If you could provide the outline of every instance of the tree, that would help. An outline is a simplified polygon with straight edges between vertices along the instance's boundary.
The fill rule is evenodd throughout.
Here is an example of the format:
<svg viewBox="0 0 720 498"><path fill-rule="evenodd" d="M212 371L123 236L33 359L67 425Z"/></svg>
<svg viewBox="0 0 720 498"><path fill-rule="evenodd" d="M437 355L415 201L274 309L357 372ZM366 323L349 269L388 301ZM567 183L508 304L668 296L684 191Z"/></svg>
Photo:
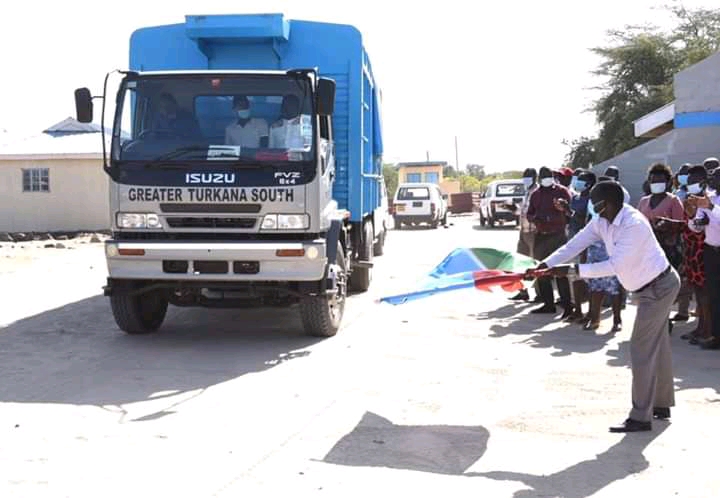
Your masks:
<svg viewBox="0 0 720 498"><path fill-rule="evenodd" d="M457 178L459 175L457 171L453 166L449 165L443 168L443 177L446 178Z"/></svg>
<svg viewBox="0 0 720 498"><path fill-rule="evenodd" d="M634 137L633 121L673 100L672 84L674 75L683 69L705 58L720 49L720 10L701 9L689 10L677 3L662 8L674 17L676 25L667 33L653 26L626 26L622 29L609 31L610 44L604 47L596 47L590 50L604 59L594 73L604 78L605 82L600 88L603 92L600 98L594 102L589 111L594 112L600 129L597 137L584 137L565 143L572 147L567 159L573 164L580 166L603 161L641 144L648 140Z"/></svg>
<svg viewBox="0 0 720 498"><path fill-rule="evenodd" d="M398 186L398 171L395 165L389 164L383 164L383 176L385 181L387 193L389 199L393 199Z"/></svg>
<svg viewBox="0 0 720 498"><path fill-rule="evenodd" d="M569 146L571 150L566 156L565 159L572 169L582 168L587 169L597 162L596 159L596 139L586 137L582 137L569 142L566 139L562 144Z"/></svg>
<svg viewBox="0 0 720 498"><path fill-rule="evenodd" d="M467 174L468 175L475 178L479 180L483 180L486 175L484 166L476 164L469 164L466 166Z"/></svg>
<svg viewBox="0 0 720 498"><path fill-rule="evenodd" d="M462 175L459 179L460 183L460 187L462 192L477 192L481 190L483 186L481 181L473 176L467 175Z"/></svg>

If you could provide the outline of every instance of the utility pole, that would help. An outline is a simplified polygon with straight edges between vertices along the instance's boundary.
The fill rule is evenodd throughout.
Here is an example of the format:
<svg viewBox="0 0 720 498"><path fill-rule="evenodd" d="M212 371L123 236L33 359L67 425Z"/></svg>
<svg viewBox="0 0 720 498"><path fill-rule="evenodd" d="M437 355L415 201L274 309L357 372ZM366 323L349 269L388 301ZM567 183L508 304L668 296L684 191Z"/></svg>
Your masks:
<svg viewBox="0 0 720 498"><path fill-rule="evenodd" d="M430 160L429 151L426 151L426 162L428 162L429 164Z"/></svg>
<svg viewBox="0 0 720 498"><path fill-rule="evenodd" d="M460 166L458 153L458 149L457 136L455 136L455 149L456 165L456 169L459 173L460 171Z"/></svg>

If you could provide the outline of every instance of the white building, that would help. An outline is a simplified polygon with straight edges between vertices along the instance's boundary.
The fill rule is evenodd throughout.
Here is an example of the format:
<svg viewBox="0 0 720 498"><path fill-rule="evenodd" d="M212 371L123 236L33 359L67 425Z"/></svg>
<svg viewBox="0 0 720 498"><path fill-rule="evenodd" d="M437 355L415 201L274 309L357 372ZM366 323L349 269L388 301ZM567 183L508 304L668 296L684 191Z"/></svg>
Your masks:
<svg viewBox="0 0 720 498"><path fill-rule="evenodd" d="M96 124L82 124L71 117L43 131L38 135L0 145L0 232L98 231L110 229L108 178L102 167L102 150L101 127Z"/></svg>

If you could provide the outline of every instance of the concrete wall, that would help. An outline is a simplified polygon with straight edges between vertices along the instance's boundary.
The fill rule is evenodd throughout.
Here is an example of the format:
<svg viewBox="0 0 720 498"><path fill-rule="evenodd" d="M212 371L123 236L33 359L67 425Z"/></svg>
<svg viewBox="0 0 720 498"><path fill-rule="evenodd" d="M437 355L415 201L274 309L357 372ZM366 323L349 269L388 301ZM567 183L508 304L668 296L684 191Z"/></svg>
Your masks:
<svg viewBox="0 0 720 498"><path fill-rule="evenodd" d="M720 111L720 51L675 75L674 80L674 92L676 99L675 108L677 113L712 111Z"/></svg>
<svg viewBox="0 0 720 498"><path fill-rule="evenodd" d="M657 138L607 161L597 164L592 168L595 173L601 175L610 164L616 165L621 171L621 182L630 193L632 205L636 205L642 195L642 185L647 177L647 170L654 163L661 162L670 166L675 173L683 163L701 164L708 156L720 157L720 127L708 127L704 128L695 128L675 129Z"/></svg>
<svg viewBox="0 0 720 498"><path fill-rule="evenodd" d="M108 178L102 168L101 160L97 159L87 160L58 159L48 160L0 160L0 232L58 231L93 230L106 230L110 227ZM22 171L26 168L49 168L49 192L23 192L22 179Z"/></svg>

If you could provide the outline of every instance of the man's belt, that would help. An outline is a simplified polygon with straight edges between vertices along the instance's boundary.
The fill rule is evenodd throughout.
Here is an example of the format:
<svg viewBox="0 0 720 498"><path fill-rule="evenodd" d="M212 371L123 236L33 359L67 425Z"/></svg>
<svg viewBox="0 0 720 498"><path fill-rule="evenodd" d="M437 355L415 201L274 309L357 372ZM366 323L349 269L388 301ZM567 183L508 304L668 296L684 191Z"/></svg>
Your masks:
<svg viewBox="0 0 720 498"><path fill-rule="evenodd" d="M648 283L640 288L634 291L635 293L639 293L647 289L656 283L670 272L673 266L669 266L664 270L656 277Z"/></svg>

